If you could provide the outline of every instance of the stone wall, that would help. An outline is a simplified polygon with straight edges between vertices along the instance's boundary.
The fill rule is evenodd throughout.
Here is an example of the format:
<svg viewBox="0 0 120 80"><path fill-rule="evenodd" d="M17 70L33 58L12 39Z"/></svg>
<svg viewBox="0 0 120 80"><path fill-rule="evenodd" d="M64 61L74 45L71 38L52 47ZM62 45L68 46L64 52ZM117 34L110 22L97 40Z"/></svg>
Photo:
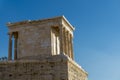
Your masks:
<svg viewBox="0 0 120 80"><path fill-rule="evenodd" d="M26 60L22 61L24 60L18 61L12 61L0 62L0 80L67 80L67 61L64 59L60 57L56 57L55 56L53 60L52 58L54 57L50 58L47 58L43 60ZM58 59L54 61L55 58L59 58Z"/></svg>
<svg viewBox="0 0 120 80"><path fill-rule="evenodd" d="M87 72L85 72L81 66L80 66L75 62L70 59L69 58L68 65L68 80L87 80L87 76L88 76Z"/></svg>
<svg viewBox="0 0 120 80"><path fill-rule="evenodd" d="M9 33L12 33L17 32L18 34L17 49L17 59L24 58L22 57L35 56L47 56L51 55L51 27L53 26L57 26L55 25L59 26L59 22L58 21L60 20L42 20L44 21L40 21L33 23L34 22L33 20L31 24L31 22L29 23L19 22L19 25L15 25L9 26Z"/></svg>
<svg viewBox="0 0 120 80"><path fill-rule="evenodd" d="M51 43L50 45L51 41L50 43L51 39L50 31L49 27L45 26L27 26L25 27L23 28L25 29L20 29L18 33L18 40L19 38L18 43L18 58L29 56L36 56L44 54L45 55L50 55L51 49Z"/></svg>
<svg viewBox="0 0 120 80"><path fill-rule="evenodd" d="M47 59L37 60L26 60L14 61L10 61L0 62L0 80L85 80L86 77L85 72L84 72L79 68L74 65L73 65L69 62L72 62L64 55L57 55L59 56L54 56L46 58Z"/></svg>

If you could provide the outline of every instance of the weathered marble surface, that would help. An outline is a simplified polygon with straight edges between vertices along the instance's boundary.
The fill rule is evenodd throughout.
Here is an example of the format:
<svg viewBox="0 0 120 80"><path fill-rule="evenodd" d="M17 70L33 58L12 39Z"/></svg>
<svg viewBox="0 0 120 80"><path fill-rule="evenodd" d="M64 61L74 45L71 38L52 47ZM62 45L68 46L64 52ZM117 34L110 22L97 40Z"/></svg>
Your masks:
<svg viewBox="0 0 120 80"><path fill-rule="evenodd" d="M49 57L39 60L26 60L10 61L0 62L0 80L86 80L87 76L87 73L71 59L69 58L65 55L56 55L58 56L53 56Z"/></svg>
<svg viewBox="0 0 120 80"><path fill-rule="evenodd" d="M59 16L61 17L58 17L47 19L31 21L30 20L26 21L18 22L14 23L10 23L8 24L9 32L9 48L8 59L10 60L6 61L0 62L0 80L86 80L87 78L87 73L83 70L81 66L80 66L74 61L73 44L73 35L74 27L68 22L64 16ZM14 51L14 54L14 58L12 61L12 55ZM11 42L14 42L14 49L13 47L13 43ZM13 49L15 50L13 51L12 51Z"/></svg>

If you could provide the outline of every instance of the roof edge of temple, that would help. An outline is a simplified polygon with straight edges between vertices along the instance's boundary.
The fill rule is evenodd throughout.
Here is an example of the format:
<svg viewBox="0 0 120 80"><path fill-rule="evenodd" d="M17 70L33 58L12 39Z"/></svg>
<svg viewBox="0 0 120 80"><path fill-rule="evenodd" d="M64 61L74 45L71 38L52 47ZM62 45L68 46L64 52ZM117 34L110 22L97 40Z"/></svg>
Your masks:
<svg viewBox="0 0 120 80"><path fill-rule="evenodd" d="M75 30L75 29L69 22L65 17L63 14L62 16L60 16L49 18L45 18L37 20L27 20L16 22L8 22L7 25L8 27L20 25L28 24L32 23L30 24L34 23L43 22L44 21L58 19L62 19L73 29L71 30Z"/></svg>
<svg viewBox="0 0 120 80"><path fill-rule="evenodd" d="M70 26L71 26L72 30L75 30L75 27L71 25L71 24L64 15L62 17L66 23Z"/></svg>

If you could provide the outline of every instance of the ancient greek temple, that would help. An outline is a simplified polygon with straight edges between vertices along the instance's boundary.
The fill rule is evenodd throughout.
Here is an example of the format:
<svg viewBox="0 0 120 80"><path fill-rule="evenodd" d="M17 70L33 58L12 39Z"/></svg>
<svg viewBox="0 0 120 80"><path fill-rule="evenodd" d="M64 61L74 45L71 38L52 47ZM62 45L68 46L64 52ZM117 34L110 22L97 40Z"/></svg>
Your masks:
<svg viewBox="0 0 120 80"><path fill-rule="evenodd" d="M0 62L0 80L87 80L87 72L79 65L74 61L73 41L73 33L75 29L64 16L60 16L58 17L50 18L39 20L30 20L12 23L9 22L7 25L9 30L8 34L9 36L8 61L6 61Z"/></svg>
<svg viewBox="0 0 120 80"><path fill-rule="evenodd" d="M12 60L12 50L14 50L14 60L16 60L22 58L34 56L45 55L45 56L50 55L55 55L64 54L68 56L73 59L73 33L74 27L64 18L66 17L58 17L56 18L49 19L34 21L26 21L15 23L10 23L8 24L9 32L9 48L8 59L11 60ZM14 49L12 49L12 42L14 42ZM12 41L13 40L15 41Z"/></svg>

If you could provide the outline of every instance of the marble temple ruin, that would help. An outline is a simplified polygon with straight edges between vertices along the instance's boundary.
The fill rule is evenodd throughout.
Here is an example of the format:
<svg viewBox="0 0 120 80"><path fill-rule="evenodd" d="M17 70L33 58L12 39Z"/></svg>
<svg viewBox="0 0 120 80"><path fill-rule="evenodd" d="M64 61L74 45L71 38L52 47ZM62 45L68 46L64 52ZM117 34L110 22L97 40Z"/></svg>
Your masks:
<svg viewBox="0 0 120 80"><path fill-rule="evenodd" d="M32 20L17 22L13 23L9 23L7 24L9 31L8 33L9 37L8 60L6 61L1 61L0 64L0 80L87 80L87 72L79 65L74 61L73 42L73 34L74 28L64 16L60 16L58 17L51 18L39 20Z"/></svg>

